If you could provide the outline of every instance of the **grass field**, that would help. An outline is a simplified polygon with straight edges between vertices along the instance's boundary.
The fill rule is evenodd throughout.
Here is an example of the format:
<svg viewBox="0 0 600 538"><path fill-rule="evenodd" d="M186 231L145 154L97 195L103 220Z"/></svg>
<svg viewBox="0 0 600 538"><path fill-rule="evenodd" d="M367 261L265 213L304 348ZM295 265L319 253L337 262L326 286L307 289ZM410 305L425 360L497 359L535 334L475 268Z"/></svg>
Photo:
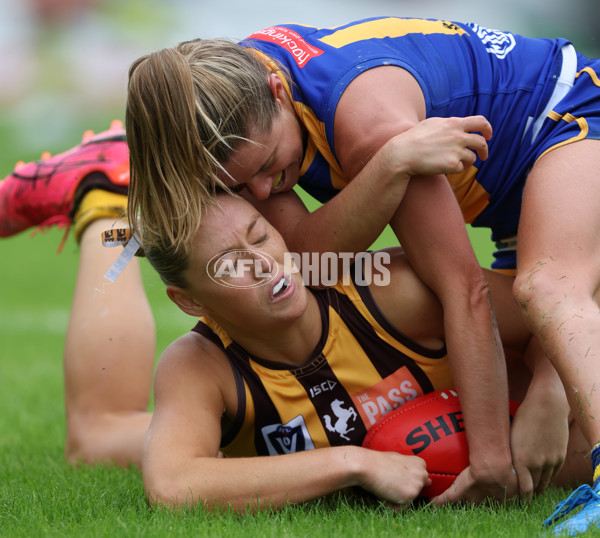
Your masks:
<svg viewBox="0 0 600 538"><path fill-rule="evenodd" d="M508 537L539 536L542 530L541 522L564 496L564 491L554 489L527 505L484 507L417 508L398 514L379 506L339 500L314 502L300 507L289 507L280 513L241 517L230 514L206 514L201 511L176 514L150 510L144 499L140 472L136 469L122 469L111 467L73 468L63 462L64 414L62 364L63 339L69 312L78 254L74 241L70 237L61 256L55 253L63 232L55 230L32 238L27 233L0 241L0 537L60 536L194 536L328 537L333 536L403 536ZM145 282L156 319L159 353L173 339L191 327L192 321L167 300L161 283L148 267L144 267ZM38 156L18 142L5 126L0 125L0 141L4 145L0 161L0 177L11 171L15 158L32 159ZM483 244L478 248L483 264L489 261L489 245ZM75 143L77 134L72 140L58 141L52 150L61 150Z"/></svg>

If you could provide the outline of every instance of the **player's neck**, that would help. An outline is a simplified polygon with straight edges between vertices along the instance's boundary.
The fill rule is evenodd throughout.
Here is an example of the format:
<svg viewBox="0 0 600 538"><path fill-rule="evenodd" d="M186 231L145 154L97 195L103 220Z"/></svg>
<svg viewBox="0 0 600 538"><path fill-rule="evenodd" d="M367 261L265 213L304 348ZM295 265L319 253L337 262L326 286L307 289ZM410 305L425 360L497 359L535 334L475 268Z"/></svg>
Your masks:
<svg viewBox="0 0 600 538"><path fill-rule="evenodd" d="M265 330L258 333L242 333L237 331L229 336L251 354L266 360L284 365L295 366L300 366L306 363L310 358L321 337L322 331L322 323L318 305L313 293L307 293L307 305L302 315L296 319L275 327L271 330Z"/></svg>

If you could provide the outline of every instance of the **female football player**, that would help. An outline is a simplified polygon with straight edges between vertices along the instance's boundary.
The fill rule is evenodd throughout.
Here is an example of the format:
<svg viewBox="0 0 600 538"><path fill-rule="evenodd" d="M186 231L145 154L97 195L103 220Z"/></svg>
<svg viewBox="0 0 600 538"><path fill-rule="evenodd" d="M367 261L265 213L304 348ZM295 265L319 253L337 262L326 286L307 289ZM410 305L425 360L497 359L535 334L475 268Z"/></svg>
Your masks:
<svg viewBox="0 0 600 538"><path fill-rule="evenodd" d="M448 500L476 496L482 491L501 497L515 491L506 426L492 432L484 407L501 424L506 393L499 369L503 362L487 297L488 287L470 248L462 221L491 228L498 247L496 269L518 269L513 292L526 320L560 374L574 415L592 446L600 440L600 392L594 390L600 373L593 357L600 347L598 306L600 230L598 201L600 64L577 53L565 39L531 39L473 24L387 17L360 21L326 29L290 24L263 29L238 44L197 40L145 56L131 66L127 125L135 182L131 193L134 206L141 209L142 227L183 244L193 232L217 184L241 189L282 233L293 252L355 252L365 249L390 222L418 276L437 294L444 308L448 349L463 360L454 373L458 389L471 389L464 399L466 422L471 425L471 467ZM437 144L447 136L470 137L475 130L489 140L489 152L472 139L459 147L477 149L478 155L436 153ZM309 215L291 188L297 183L326 204ZM431 151L427 161L410 160L420 132ZM453 124L454 129L428 129L428 117ZM461 334L465 326L472 327L475 338L467 340ZM600 448L592 461L600 476ZM469 116L481 115L488 119L491 127Z"/></svg>

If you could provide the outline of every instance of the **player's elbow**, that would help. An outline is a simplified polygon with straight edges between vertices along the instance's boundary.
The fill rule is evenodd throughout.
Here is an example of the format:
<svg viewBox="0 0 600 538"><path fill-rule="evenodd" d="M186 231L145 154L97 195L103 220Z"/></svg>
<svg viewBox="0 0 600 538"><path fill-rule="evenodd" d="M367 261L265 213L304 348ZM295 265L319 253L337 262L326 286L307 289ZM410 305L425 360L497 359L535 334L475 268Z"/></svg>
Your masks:
<svg viewBox="0 0 600 538"><path fill-rule="evenodd" d="M144 489L147 501L153 508L166 507L173 509L197 505L200 501L199 497L192 494L189 482L178 478L178 473L165 472L167 470L155 470L151 471L143 469L143 477Z"/></svg>
<svg viewBox="0 0 600 538"><path fill-rule="evenodd" d="M144 473L143 482L144 480L144 489L147 501L153 508L165 506L173 508L177 505L178 493L177 488L173 480L165 476L158 476L154 473Z"/></svg>
<svg viewBox="0 0 600 538"><path fill-rule="evenodd" d="M482 271L475 271L470 275L469 284L469 296L472 304L477 305L484 304L489 306L490 298L490 289L489 284Z"/></svg>
<svg viewBox="0 0 600 538"><path fill-rule="evenodd" d="M474 267L464 267L452 278L445 279L448 284L446 289L441 291L439 295L443 303L455 302L464 304L465 300L472 310L481 307L489 308L490 296L490 289L489 284L481 268L478 265Z"/></svg>

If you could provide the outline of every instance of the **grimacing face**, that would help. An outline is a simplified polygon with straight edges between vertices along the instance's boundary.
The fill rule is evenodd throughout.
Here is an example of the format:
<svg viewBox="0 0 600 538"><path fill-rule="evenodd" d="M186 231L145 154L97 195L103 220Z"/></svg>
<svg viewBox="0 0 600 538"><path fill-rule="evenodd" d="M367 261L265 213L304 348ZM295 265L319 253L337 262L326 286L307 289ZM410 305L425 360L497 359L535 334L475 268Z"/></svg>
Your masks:
<svg viewBox="0 0 600 538"><path fill-rule="evenodd" d="M211 317L224 328L242 326L259 330L268 330L287 320L296 318L301 315L306 307L306 292L300 273L285 265L287 248L281 236L250 203L238 196L223 194L218 196L218 206L207 212L196 235L185 276L189 286L185 291L191 300L202 306L203 312Z"/></svg>
<svg viewBox="0 0 600 538"><path fill-rule="evenodd" d="M280 112L275 116L269 132L263 132L251 128L248 137L252 142L243 142L228 161L223 165L230 177L222 177L223 181L230 187L247 189L256 199L265 200L272 194L288 191L298 182L303 157L302 128L291 103L284 90L280 80L276 75L272 75L272 90L279 103Z"/></svg>

